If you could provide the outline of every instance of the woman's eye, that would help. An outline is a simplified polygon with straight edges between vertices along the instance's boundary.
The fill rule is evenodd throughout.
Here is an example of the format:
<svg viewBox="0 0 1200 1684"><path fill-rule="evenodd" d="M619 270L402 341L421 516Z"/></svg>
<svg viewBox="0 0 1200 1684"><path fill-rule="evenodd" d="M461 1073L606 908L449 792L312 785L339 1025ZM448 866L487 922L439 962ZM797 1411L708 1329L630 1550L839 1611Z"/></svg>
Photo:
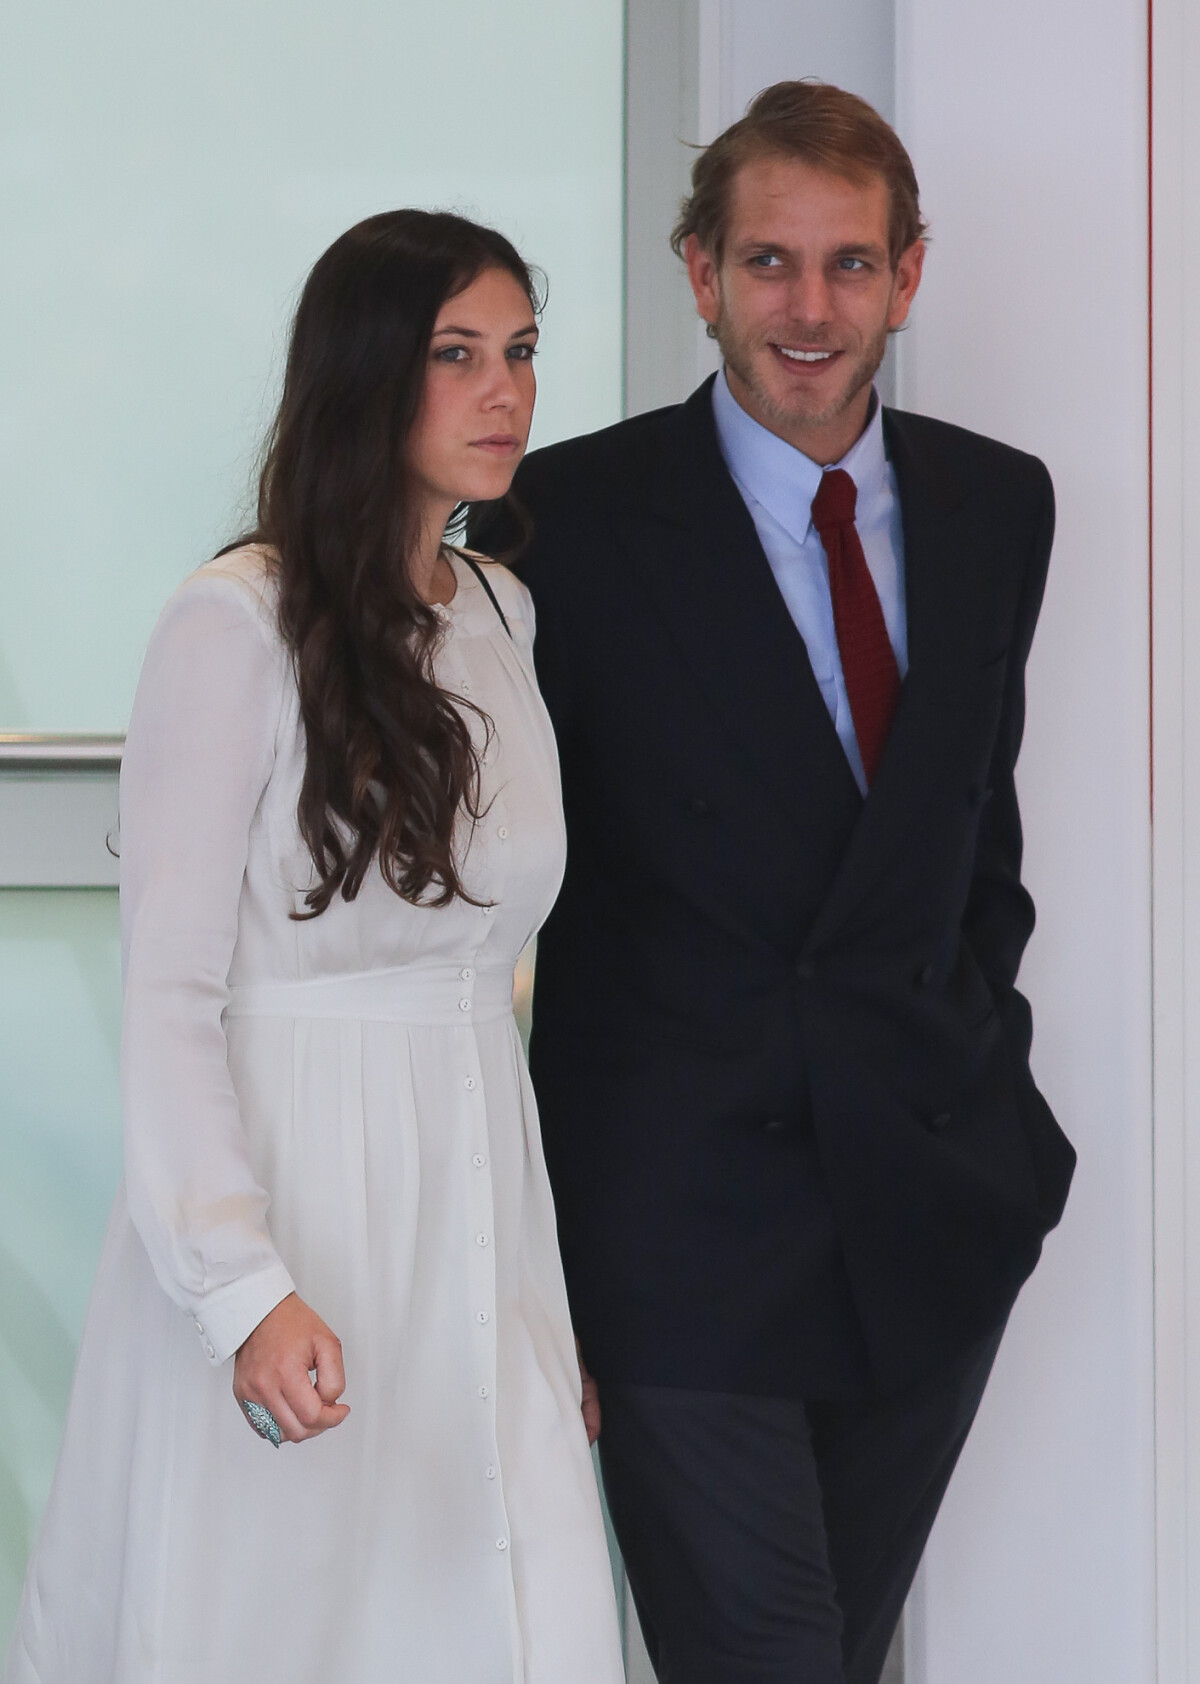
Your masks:
<svg viewBox="0 0 1200 1684"><path fill-rule="evenodd" d="M519 344L509 347L507 354L511 360L530 361L536 356L536 347L530 344Z"/></svg>
<svg viewBox="0 0 1200 1684"><path fill-rule="evenodd" d="M434 359L446 363L456 363L466 358L469 354L466 347L461 345L450 345L439 349L434 354Z"/></svg>

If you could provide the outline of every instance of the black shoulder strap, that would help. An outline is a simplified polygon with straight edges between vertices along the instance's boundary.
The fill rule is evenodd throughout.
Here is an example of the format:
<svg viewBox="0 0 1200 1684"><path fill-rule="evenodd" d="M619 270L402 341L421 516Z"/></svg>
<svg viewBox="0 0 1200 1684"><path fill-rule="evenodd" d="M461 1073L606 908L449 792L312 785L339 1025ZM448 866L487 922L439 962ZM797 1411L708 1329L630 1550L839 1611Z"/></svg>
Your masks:
<svg viewBox="0 0 1200 1684"><path fill-rule="evenodd" d="M462 550L456 551L472 570L492 604L507 634L512 640L512 632L506 617L492 588L487 579L480 563L470 554Z"/></svg>

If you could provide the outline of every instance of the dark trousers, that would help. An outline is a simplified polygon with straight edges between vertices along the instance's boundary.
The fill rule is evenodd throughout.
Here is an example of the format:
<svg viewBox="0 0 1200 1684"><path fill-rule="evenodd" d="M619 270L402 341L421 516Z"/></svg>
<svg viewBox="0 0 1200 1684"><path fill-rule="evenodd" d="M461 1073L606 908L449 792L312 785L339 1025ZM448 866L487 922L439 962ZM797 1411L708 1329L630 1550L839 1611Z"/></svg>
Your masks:
<svg viewBox="0 0 1200 1684"><path fill-rule="evenodd" d="M876 1684L936 1513L983 1392L999 1343L999 1333L942 1371L893 1396L851 1401L819 1401L616 1384L601 1386L601 1460L607 1498L651 1659L661 1684Z"/></svg>

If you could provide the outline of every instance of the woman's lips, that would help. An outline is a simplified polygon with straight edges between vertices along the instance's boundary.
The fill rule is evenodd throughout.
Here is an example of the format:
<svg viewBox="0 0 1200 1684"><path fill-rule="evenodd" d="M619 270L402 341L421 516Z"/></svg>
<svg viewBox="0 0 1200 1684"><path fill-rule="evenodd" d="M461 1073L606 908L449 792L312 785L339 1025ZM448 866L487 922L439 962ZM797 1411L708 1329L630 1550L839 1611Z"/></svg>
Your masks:
<svg viewBox="0 0 1200 1684"><path fill-rule="evenodd" d="M520 449L520 441L515 435L492 435L472 441L473 447L481 449L490 454L501 455L511 454Z"/></svg>

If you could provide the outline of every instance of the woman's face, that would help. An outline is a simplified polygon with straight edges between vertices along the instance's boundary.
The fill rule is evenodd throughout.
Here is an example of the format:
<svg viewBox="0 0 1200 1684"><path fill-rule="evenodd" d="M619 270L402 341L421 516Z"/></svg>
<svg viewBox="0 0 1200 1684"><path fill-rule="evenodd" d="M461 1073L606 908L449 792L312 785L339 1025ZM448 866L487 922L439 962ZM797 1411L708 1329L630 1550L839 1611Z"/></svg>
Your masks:
<svg viewBox="0 0 1200 1684"><path fill-rule="evenodd" d="M503 497L526 445L535 399L534 348L539 334L531 305L520 283L504 269L487 269L441 308L433 330L420 410L409 439L407 458L418 496L424 496L435 523L444 521L457 503Z"/></svg>

